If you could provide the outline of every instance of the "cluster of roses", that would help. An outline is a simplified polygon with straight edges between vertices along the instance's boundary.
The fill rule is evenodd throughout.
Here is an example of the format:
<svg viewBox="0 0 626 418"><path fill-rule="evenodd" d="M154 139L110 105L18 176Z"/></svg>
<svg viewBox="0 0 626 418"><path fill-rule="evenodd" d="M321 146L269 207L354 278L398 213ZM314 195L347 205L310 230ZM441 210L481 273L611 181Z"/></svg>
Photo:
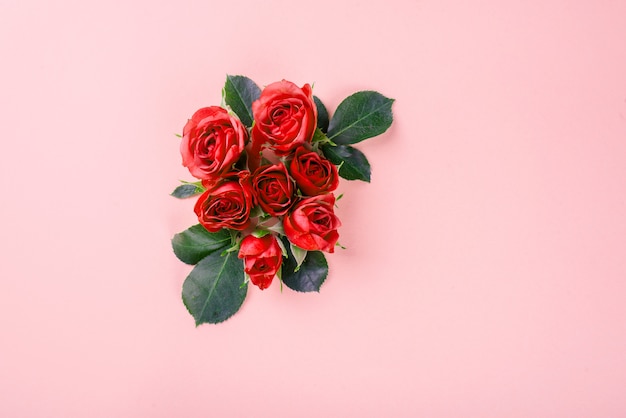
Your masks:
<svg viewBox="0 0 626 418"><path fill-rule="evenodd" d="M200 179L205 190L198 199L194 209L200 223L210 232L217 232L224 228L235 231L240 242L238 257L244 259L244 270L252 282L261 289L267 288L281 268L283 252L279 236L284 235L290 243L303 250L333 252L338 239L337 229L341 224L334 212L335 197L332 192L338 187L338 174L336 166L322 156L313 139L317 125L317 109L313 99L311 87L307 84L301 88L293 83L284 80L269 85L263 89L258 99L252 103L253 125L249 132L236 115L221 107L213 106L197 110L184 128L181 146L183 163L194 177Z"/></svg>

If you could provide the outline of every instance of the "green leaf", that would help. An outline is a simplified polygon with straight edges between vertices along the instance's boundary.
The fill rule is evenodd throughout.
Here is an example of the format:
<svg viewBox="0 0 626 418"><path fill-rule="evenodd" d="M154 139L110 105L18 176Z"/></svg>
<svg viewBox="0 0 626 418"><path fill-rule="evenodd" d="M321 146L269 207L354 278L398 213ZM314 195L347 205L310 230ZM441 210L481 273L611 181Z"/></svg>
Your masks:
<svg viewBox="0 0 626 418"><path fill-rule="evenodd" d="M283 283L293 290L300 292L319 292L320 287L324 282L328 274L328 266L324 254L319 251L308 251L304 260L298 271L295 271L297 263L286 238L282 238L284 246L288 249L288 258L283 258L282 265L282 279Z"/></svg>
<svg viewBox="0 0 626 418"><path fill-rule="evenodd" d="M329 115L327 110L325 106L317 96L314 96L313 98L317 108L318 114L317 122L317 126L322 132L326 133L328 129L329 123Z"/></svg>
<svg viewBox="0 0 626 418"><path fill-rule="evenodd" d="M326 158L336 165L340 165L338 173L342 177L348 180L360 180L370 182L371 174L371 167L365 155L357 149L348 145L339 145L337 146L326 146L322 148L324 154Z"/></svg>
<svg viewBox="0 0 626 418"><path fill-rule="evenodd" d="M208 255L215 252L219 254L230 245L231 241L230 233L224 229L214 233L209 232L201 224L197 224L184 231L175 235L172 240L172 245L175 255L183 262L189 264L195 264Z"/></svg>
<svg viewBox="0 0 626 418"><path fill-rule="evenodd" d="M227 319L239 310L246 296L247 290L247 283L242 285L244 278L244 270L243 261L237 257L237 253L229 253L224 256L220 256L219 252L214 252L200 261L190 273L183 284L182 295L183 302L194 319L197 326L203 323L220 323Z"/></svg>
<svg viewBox="0 0 626 418"><path fill-rule="evenodd" d="M237 115L243 124L248 127L252 126L253 122L252 103L259 98L261 91L254 81L244 76L239 75L235 76L227 75L227 77L224 89L225 102Z"/></svg>
<svg viewBox="0 0 626 418"><path fill-rule="evenodd" d="M189 184L184 184L177 187L175 189L170 195L180 199L188 198L204 192L204 188L198 186L192 183L187 183Z"/></svg>
<svg viewBox="0 0 626 418"><path fill-rule="evenodd" d="M330 139L337 144L353 144L361 141L381 134L387 130L393 121L393 117L391 109L394 100L386 97L375 91L361 91L350 96L340 103L335 113L330 122L327 134Z"/></svg>

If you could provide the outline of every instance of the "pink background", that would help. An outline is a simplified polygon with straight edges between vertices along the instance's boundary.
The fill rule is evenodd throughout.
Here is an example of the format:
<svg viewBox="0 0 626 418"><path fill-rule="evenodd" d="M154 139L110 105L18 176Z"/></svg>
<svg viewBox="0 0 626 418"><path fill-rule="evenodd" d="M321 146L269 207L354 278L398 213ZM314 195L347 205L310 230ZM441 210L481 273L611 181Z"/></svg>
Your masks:
<svg viewBox="0 0 626 418"><path fill-rule="evenodd" d="M626 83L626 2L605 0L571 1L336 1L144 1L0 0L0 126L2 130L0 231L0 417L206 417L210 416L359 417L626 417ZM173 257L169 238L195 222L191 201L178 201L168 195L180 179L192 180L180 161L177 134L196 108L219 103L225 74L245 74L262 85L284 78L300 84L315 83L315 92L333 111L342 99L357 90L374 89L394 98L395 125L384 135L358 145L374 166L372 184L342 182L341 241L348 249L329 256L331 275L319 294L299 294L275 285L263 292L252 287L240 313L221 325L195 327L179 296L188 268Z"/></svg>

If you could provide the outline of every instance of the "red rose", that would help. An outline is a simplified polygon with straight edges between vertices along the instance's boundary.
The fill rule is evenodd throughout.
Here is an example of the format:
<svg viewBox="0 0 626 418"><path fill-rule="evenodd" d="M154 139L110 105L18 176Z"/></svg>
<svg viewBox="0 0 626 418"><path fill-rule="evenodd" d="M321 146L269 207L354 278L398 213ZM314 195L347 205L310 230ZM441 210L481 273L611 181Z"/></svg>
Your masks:
<svg viewBox="0 0 626 418"><path fill-rule="evenodd" d="M195 205L194 210L201 224L210 232L216 232L223 228L227 228L237 230L245 230L250 224L250 211L253 205L252 191L249 177L251 173L243 171L229 176L220 181L213 183L209 187L198 199Z"/></svg>
<svg viewBox="0 0 626 418"><path fill-rule="evenodd" d="M294 186L293 182L289 176L286 167L281 163L273 165L261 167L254 172L252 183L254 192L257 202L265 212L273 216L280 216L285 214L293 204Z"/></svg>
<svg viewBox="0 0 626 418"><path fill-rule="evenodd" d="M294 156L290 164L290 171L298 186L304 195L312 196L331 192L337 188L339 181L337 169L334 164L322 157L314 151L309 151L303 147L299 147L296 151Z"/></svg>
<svg viewBox="0 0 626 418"><path fill-rule="evenodd" d="M188 168L193 176L200 179L214 178L225 172L229 171L234 163L238 160L244 148L248 135L247 130L237 118L231 115L223 108L215 106L200 109L194 113L183 129L183 136L180 147L184 166Z"/></svg>
<svg viewBox="0 0 626 418"><path fill-rule="evenodd" d="M282 251L274 236L270 234L260 238L258 238L252 235L248 235L242 240L238 256L244 259L244 270L249 276L253 284L257 286L262 290L269 286L280 267L282 260Z"/></svg>
<svg viewBox="0 0 626 418"><path fill-rule="evenodd" d="M334 213L334 209L335 198L333 194L325 194L327 195L316 196L304 199L295 205L291 213L285 216L283 220L283 225L285 234L291 243L305 250L319 250L333 253L335 245L339 236L336 229L342 225Z"/></svg>
<svg viewBox="0 0 626 418"><path fill-rule="evenodd" d="M252 104L252 108L255 122L252 132L253 142L258 149L265 143L269 143L270 147L276 154L281 156L286 155L296 147L312 139L317 123L317 109L313 99L311 87L306 83L301 89L291 82L283 80L269 85L263 90L259 98Z"/></svg>

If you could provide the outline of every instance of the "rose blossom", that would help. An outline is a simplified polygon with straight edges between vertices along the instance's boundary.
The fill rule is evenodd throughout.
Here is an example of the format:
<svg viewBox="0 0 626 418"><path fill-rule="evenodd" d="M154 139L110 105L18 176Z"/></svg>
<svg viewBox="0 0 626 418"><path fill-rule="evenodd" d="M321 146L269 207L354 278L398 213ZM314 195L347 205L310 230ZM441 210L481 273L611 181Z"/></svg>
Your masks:
<svg viewBox="0 0 626 418"><path fill-rule="evenodd" d="M245 230L250 224L250 211L253 205L252 190L250 182L250 173L246 170L227 176L223 179L210 185L208 189L199 197L195 205L194 210L201 224L210 232L216 232L223 228L227 228L237 230Z"/></svg>
<svg viewBox="0 0 626 418"><path fill-rule="evenodd" d="M252 107L255 123L252 132L252 139L257 149L267 142L277 155L282 156L286 155L296 147L306 142L310 142L316 129L317 119L317 109L314 102L310 85L306 84L301 88L289 81L284 80L267 85L257 101L253 102Z"/></svg>
<svg viewBox="0 0 626 418"><path fill-rule="evenodd" d="M330 192L336 189L339 182L337 168L329 161L323 158L317 153L313 151L309 151L303 147L296 148L296 150L289 166L291 175L304 195L312 196Z"/></svg>
<svg viewBox="0 0 626 418"><path fill-rule="evenodd" d="M285 234L291 243L305 250L319 250L333 253L335 245L339 236L336 229L342 225L334 213L334 209L335 198L333 194L327 194L303 199L295 205L291 212L286 215L283 220L283 225Z"/></svg>
<svg viewBox="0 0 626 418"><path fill-rule="evenodd" d="M215 178L221 174L230 170L232 166L239 158L244 149L245 143L248 137L247 129L243 125L236 117L231 115L223 108L215 106L200 109L194 113L183 129L183 136L180 147L184 166L188 168L191 174L195 177L201 179Z"/></svg>
<svg viewBox="0 0 626 418"><path fill-rule="evenodd" d="M273 216L280 216L285 214L289 209L293 203L294 189L295 189L293 181L288 175L287 168L281 163L269 166L263 166L256 170L253 176L252 185L255 197L257 202L265 212Z"/></svg>
<svg viewBox="0 0 626 418"><path fill-rule="evenodd" d="M248 235L242 240L238 256L244 259L244 270L249 276L253 284L257 286L262 290L266 289L271 283L273 279L280 267L282 260L282 251L274 236L270 234L259 238L252 235Z"/></svg>

